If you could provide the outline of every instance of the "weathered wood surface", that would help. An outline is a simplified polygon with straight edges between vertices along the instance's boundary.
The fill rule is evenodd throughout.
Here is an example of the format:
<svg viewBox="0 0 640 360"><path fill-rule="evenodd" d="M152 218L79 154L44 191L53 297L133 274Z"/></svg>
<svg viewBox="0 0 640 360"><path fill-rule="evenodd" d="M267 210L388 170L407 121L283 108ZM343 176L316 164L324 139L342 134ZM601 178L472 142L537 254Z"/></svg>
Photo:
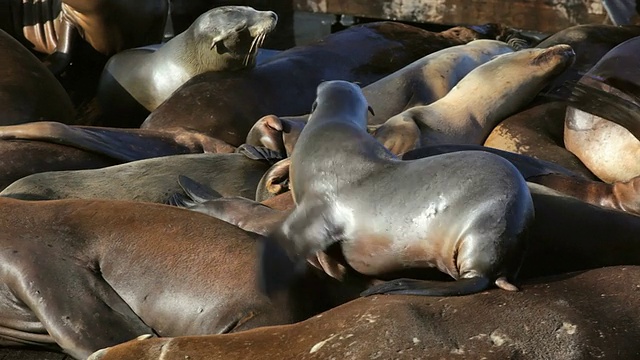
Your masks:
<svg viewBox="0 0 640 360"><path fill-rule="evenodd" d="M295 10L300 11L340 14L384 19L433 23L450 25L467 24L471 25L492 22L498 22L515 28L548 32L554 32L573 25L592 23L603 23L607 18L607 14L602 4L602 0L449 0L294 0Z"/></svg>

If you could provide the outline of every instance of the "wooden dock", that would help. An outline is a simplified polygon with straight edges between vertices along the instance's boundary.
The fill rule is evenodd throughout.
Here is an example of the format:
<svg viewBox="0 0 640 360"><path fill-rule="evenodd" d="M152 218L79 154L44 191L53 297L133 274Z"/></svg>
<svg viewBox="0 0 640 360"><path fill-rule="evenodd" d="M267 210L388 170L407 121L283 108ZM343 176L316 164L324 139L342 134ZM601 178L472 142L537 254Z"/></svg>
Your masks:
<svg viewBox="0 0 640 360"><path fill-rule="evenodd" d="M605 23L608 19L606 11L603 6L602 0L293 0L295 11L349 15L359 17L451 25L474 25L493 22L501 23L518 29L531 30L542 32L552 33L573 25L593 23Z"/></svg>

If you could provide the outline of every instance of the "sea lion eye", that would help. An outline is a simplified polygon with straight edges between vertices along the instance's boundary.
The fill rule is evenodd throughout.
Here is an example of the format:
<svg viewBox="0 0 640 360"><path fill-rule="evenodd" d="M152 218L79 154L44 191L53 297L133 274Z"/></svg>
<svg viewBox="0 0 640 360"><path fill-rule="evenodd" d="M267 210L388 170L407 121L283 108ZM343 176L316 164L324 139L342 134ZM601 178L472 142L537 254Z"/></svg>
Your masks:
<svg viewBox="0 0 640 360"><path fill-rule="evenodd" d="M311 109L311 113L312 113L316 110L317 106L317 101L313 101L315 102L313 103Z"/></svg>

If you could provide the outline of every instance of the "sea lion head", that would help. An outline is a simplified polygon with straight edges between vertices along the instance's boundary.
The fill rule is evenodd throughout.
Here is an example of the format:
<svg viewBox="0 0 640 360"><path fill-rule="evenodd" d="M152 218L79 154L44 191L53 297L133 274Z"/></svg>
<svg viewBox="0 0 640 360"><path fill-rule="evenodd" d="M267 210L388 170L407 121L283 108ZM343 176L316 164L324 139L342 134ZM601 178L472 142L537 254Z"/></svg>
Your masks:
<svg viewBox="0 0 640 360"><path fill-rule="evenodd" d="M229 71L255 65L256 53L268 34L275 29L278 18L273 11L259 11L247 6L223 6L212 9L198 17L187 31L193 35L193 41L197 42L197 49L201 52L202 60L206 63L213 61L223 61L234 64L226 67ZM216 55L212 57L211 51L215 51Z"/></svg>
<svg viewBox="0 0 640 360"><path fill-rule="evenodd" d="M348 81L338 80L333 80L320 83L317 88L317 96L312 106L311 113L308 122L311 123L315 117L319 117L315 114L317 110L326 116L325 112L329 112L332 114L353 114L356 116L350 117L361 127L366 130L367 128L367 110L373 114L373 110L369 105L360 87L356 84Z"/></svg>

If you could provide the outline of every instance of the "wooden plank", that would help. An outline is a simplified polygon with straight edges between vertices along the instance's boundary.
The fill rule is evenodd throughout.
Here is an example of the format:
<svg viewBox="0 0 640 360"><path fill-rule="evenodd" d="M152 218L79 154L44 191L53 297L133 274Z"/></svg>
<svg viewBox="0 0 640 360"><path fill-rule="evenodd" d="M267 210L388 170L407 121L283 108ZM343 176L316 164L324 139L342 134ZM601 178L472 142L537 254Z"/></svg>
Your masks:
<svg viewBox="0 0 640 360"><path fill-rule="evenodd" d="M492 22L498 22L518 29L535 30L543 32L554 32L573 25L591 23L603 23L608 16L600 0L443 0L294 0L295 10L300 11L340 14L383 19L433 23L449 25L474 25Z"/></svg>

